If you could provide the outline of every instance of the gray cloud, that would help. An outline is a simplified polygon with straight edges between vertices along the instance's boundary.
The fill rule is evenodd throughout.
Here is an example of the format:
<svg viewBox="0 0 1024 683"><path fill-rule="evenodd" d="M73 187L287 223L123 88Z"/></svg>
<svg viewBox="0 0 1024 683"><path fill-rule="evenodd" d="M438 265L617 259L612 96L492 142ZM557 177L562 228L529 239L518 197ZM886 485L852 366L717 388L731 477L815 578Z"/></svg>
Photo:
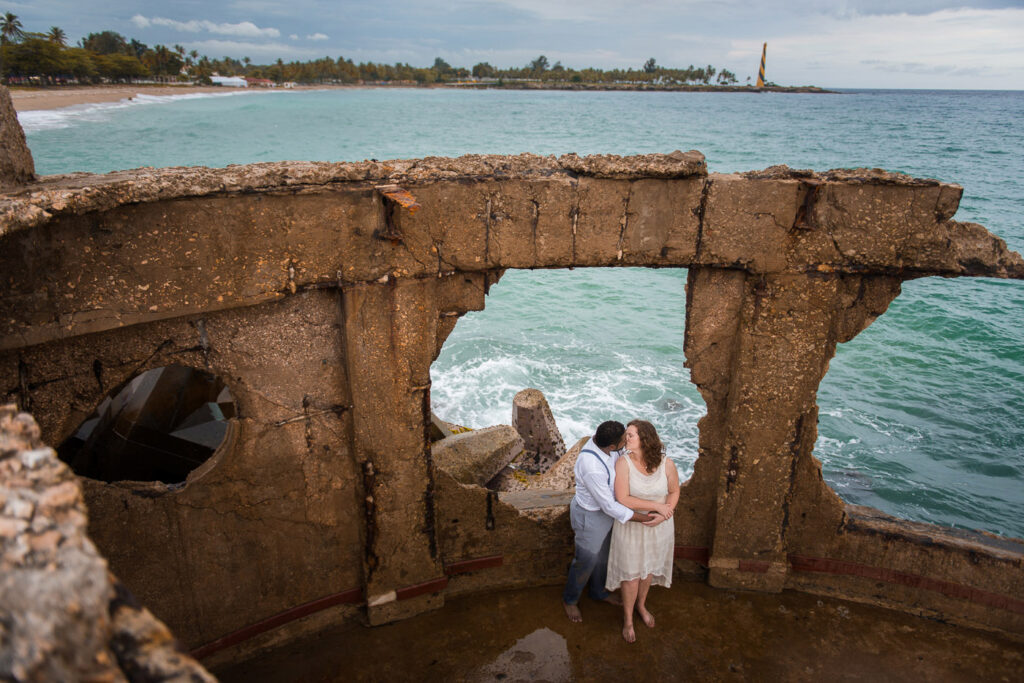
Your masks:
<svg viewBox="0 0 1024 683"><path fill-rule="evenodd" d="M218 23L207 20L191 20L183 22L162 17L155 17L149 18L137 14L130 20L137 28L147 28L151 26L158 26L165 27L180 31L195 33L204 31L216 34L245 38L274 38L280 36L280 31L275 28L260 28L250 21L245 21L237 23Z"/></svg>

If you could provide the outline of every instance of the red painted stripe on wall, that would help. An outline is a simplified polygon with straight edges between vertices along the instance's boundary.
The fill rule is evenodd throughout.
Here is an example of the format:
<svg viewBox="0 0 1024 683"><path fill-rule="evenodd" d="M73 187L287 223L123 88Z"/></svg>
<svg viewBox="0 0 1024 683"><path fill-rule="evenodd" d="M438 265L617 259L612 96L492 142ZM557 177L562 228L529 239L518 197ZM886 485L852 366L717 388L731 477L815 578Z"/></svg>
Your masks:
<svg viewBox="0 0 1024 683"><path fill-rule="evenodd" d="M708 567L709 557L709 550L707 547L687 546L682 546L676 545L674 551L674 558L695 562L705 567Z"/></svg>
<svg viewBox="0 0 1024 683"><path fill-rule="evenodd" d="M315 600L292 608L227 635L191 651L190 655L196 659L201 659L215 652L232 646L292 621L340 604L357 604L363 602L362 589L355 588Z"/></svg>
<svg viewBox="0 0 1024 683"><path fill-rule="evenodd" d="M767 561L753 560L746 560L740 559L738 562L738 570L741 571L755 573L767 573L771 563Z"/></svg>
<svg viewBox="0 0 1024 683"><path fill-rule="evenodd" d="M277 627L325 609L341 604L362 604L364 600L362 589L355 588L300 605L238 630L191 651L191 655L197 659L201 659L221 650L238 644ZM501 566L503 562L503 555L494 555L480 558L473 558L454 562L445 566L445 572L447 576ZM396 590L396 599L401 600L443 590L449 580L445 576L430 581Z"/></svg>
<svg viewBox="0 0 1024 683"><path fill-rule="evenodd" d="M399 600L405 600L425 594L438 592L444 589L448 583L448 577L441 577L426 582L402 588L396 590L396 598Z"/></svg>
<svg viewBox="0 0 1024 683"><path fill-rule="evenodd" d="M448 564L443 567L446 575L450 576L462 573L477 571L483 569L499 567L503 565L503 555L494 555L490 556L459 561Z"/></svg>
<svg viewBox="0 0 1024 683"><path fill-rule="evenodd" d="M787 555L794 572L819 573L856 576L884 582L937 592L947 597L965 600L972 603L1024 614L1024 600L955 583L900 571L840 560L793 555Z"/></svg>

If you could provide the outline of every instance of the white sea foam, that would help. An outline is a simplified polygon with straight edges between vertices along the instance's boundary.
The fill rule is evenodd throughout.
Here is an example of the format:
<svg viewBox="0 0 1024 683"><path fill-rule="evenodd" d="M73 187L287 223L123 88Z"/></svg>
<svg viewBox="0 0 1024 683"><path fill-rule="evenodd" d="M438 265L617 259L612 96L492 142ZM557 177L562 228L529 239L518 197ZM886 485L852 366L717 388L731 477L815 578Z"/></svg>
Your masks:
<svg viewBox="0 0 1024 683"><path fill-rule="evenodd" d="M108 120L112 114L128 109L156 105L166 105L187 100L218 98L246 95L272 94L279 91L261 90L243 90L220 92L200 92L157 96L140 93L132 97L113 102L79 104L51 110L35 110L18 112L18 120L26 133L67 128L83 123Z"/></svg>

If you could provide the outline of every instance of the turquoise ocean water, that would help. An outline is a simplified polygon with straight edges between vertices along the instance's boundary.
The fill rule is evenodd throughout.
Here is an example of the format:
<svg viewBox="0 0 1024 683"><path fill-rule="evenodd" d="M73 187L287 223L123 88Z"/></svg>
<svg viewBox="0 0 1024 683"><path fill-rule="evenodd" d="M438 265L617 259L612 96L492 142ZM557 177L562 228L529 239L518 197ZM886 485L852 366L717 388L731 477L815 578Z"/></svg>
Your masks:
<svg viewBox="0 0 1024 683"><path fill-rule="evenodd" d="M1024 251L1024 92L860 91L831 95L667 93L592 93L383 89L249 93L157 99L142 96L128 102L20 115L39 173L100 172L144 166L223 165L287 159L346 161L480 153L638 153L702 150L712 172L745 171L784 163L796 168L877 167L962 184L965 193L956 220L980 222L1018 251ZM820 434L816 448L827 480L844 499L912 519L1024 538L1024 281L930 278L908 282L887 313L848 344L841 345L819 390ZM703 404L682 363L685 270L579 269L571 271L510 271L491 291L486 310L461 319L432 369L434 408L441 417L475 427L511 422L511 399L520 388L537 387L546 393L567 443L587 434L601 419L643 417L653 421L684 474L692 471Z"/></svg>

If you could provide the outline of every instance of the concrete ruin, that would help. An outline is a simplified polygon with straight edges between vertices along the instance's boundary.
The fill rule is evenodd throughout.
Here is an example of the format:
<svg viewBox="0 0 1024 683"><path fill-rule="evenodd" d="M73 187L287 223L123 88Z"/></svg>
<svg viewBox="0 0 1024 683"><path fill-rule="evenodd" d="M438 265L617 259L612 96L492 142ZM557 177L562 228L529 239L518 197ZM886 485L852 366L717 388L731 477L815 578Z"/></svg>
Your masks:
<svg viewBox="0 0 1024 683"><path fill-rule="evenodd" d="M107 565L85 533L87 520L81 485L75 476L40 439L40 430L29 414L17 413L13 406L0 406L0 610L0 679L14 681L190 681L201 683L215 680L193 659L184 653L164 624L136 602L130 592L108 572Z"/></svg>
<svg viewBox="0 0 1024 683"><path fill-rule="evenodd" d="M0 398L33 413L48 444L61 444L111 391L148 369L178 364L212 373L228 386L237 406L223 445L182 483L83 480L91 536L119 579L199 657L230 657L347 619L383 624L442 606L446 596L562 581L573 548L564 495L502 494L461 483L435 465L431 450L430 367L460 315L484 307L486 293L507 268L675 267L688 269L685 352L691 376L707 403L694 475L684 486L675 522L677 575L717 586L765 591L792 589L880 605L1024 638L1024 541L903 521L843 502L823 480L812 451L817 435L816 390L836 349L884 313L905 280L924 276L1024 278L1024 260L980 225L953 221L962 190L956 185L869 169L811 172L779 167L749 173L709 174L700 152L631 156L475 156L352 163L266 163L220 169L176 168L29 178L10 173L0 198Z"/></svg>

